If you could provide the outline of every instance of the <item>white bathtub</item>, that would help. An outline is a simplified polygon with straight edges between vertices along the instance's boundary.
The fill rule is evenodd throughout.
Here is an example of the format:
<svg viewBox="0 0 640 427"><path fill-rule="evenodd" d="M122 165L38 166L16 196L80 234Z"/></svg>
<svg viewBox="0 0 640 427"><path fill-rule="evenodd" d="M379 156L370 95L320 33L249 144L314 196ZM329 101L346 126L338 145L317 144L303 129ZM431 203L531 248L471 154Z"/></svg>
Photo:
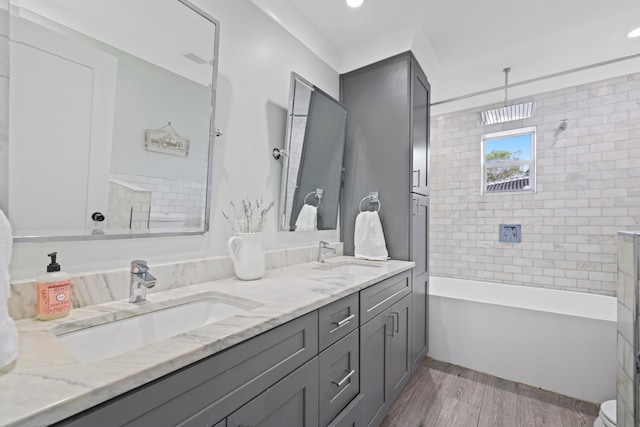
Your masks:
<svg viewBox="0 0 640 427"><path fill-rule="evenodd" d="M590 294L430 276L429 291L429 357L439 360L592 402L600 402L616 398L616 338L617 298Z"/></svg>

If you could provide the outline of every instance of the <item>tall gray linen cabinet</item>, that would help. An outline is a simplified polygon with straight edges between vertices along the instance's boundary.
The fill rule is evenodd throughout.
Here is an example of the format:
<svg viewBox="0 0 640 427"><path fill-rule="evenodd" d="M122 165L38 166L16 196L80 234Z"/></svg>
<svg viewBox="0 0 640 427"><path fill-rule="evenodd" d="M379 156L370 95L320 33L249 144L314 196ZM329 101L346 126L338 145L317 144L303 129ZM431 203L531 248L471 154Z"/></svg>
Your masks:
<svg viewBox="0 0 640 427"><path fill-rule="evenodd" d="M380 215L389 255L393 259L414 261L416 265L412 274L411 335L411 358L414 371L428 350L428 308L429 242L428 238L429 208L429 122L430 86L426 76L411 53L407 52L341 75L341 101L347 108L347 119L344 184L341 207L341 234L345 254L353 256L355 219L360 210L378 209L377 203L370 204L367 198L360 203L371 192L377 192L382 207Z"/></svg>

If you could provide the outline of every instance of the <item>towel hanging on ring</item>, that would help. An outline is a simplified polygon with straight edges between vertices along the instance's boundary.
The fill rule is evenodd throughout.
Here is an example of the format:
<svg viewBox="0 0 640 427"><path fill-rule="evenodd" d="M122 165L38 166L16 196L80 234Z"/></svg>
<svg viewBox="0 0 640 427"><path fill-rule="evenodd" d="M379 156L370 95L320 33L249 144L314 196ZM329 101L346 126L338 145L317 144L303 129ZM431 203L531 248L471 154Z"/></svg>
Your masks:
<svg viewBox="0 0 640 427"><path fill-rule="evenodd" d="M384 261L388 260L388 252L386 247L386 243L380 218L377 211L365 211L360 213L356 216L354 235L354 257L371 260Z"/></svg>

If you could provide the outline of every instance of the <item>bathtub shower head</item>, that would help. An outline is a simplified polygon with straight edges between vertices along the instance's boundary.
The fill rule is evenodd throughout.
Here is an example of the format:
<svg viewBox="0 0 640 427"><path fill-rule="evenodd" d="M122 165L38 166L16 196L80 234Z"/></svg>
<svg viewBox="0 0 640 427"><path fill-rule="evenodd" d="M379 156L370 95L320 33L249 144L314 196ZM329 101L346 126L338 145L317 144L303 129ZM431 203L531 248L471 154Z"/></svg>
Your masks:
<svg viewBox="0 0 640 427"><path fill-rule="evenodd" d="M507 105L508 97L508 73L511 71L509 67L502 70L505 74L505 99L504 106L500 108L485 110L477 113L481 126L507 122L515 120L530 118L535 114L535 109L536 105L535 101L519 104Z"/></svg>

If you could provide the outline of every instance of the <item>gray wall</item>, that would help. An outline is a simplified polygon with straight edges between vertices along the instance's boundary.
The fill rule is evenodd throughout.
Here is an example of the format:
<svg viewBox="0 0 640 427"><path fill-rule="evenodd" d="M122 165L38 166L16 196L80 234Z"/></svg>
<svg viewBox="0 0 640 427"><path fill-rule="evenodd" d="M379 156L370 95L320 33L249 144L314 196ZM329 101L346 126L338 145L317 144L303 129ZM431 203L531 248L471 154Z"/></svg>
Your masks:
<svg viewBox="0 0 640 427"><path fill-rule="evenodd" d="M125 173L196 181L201 183L206 177L206 166L211 105L210 88L206 87L121 51L110 49L110 53L118 58L117 89L115 108L111 171L115 173ZM184 157L143 150L144 129L155 129L165 126L169 121L177 132L190 140L189 156Z"/></svg>
<svg viewBox="0 0 640 427"><path fill-rule="evenodd" d="M537 114L530 119L483 127L479 125L476 112L497 105L435 116L431 119L431 275L465 278L613 295L616 281L616 232L636 228L640 225L640 110L640 73L545 93L524 99L513 99L513 104L532 99L537 101ZM492 195L480 196L480 135L487 133L535 125L537 129L537 194ZM502 223L522 224L522 243L499 243L497 226ZM565 117L569 128L555 139L554 132Z"/></svg>

